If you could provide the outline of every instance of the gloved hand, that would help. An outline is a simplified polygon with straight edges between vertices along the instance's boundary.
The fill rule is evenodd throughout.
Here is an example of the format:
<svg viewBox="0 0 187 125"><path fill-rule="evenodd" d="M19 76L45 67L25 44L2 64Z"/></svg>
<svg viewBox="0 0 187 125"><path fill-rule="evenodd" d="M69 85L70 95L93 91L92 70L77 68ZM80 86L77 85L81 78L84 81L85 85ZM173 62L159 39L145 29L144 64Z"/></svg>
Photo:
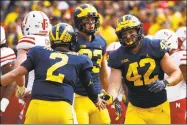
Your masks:
<svg viewBox="0 0 187 125"><path fill-rule="evenodd" d="M120 104L120 102L117 97L113 102L113 103L115 106L115 110L118 117L121 117L122 112L122 108Z"/></svg>
<svg viewBox="0 0 187 125"><path fill-rule="evenodd" d="M148 85L149 89L147 89L151 92L157 93L163 90L164 88L165 90L165 86L166 87L168 83L167 80L158 80Z"/></svg>
<svg viewBox="0 0 187 125"><path fill-rule="evenodd" d="M103 95L99 97L102 99L108 102L108 104L111 104L113 102L113 98L112 95L111 95L104 90L102 90Z"/></svg>

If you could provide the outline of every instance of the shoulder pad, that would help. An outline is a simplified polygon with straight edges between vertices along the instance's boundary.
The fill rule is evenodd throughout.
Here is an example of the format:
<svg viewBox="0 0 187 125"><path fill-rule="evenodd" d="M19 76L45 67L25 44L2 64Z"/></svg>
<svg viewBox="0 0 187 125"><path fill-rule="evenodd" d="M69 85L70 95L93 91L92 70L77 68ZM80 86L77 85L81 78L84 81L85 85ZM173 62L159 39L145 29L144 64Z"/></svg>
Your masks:
<svg viewBox="0 0 187 125"><path fill-rule="evenodd" d="M10 48L5 47L1 48L1 55L0 59L1 67L5 65L10 62L15 61L16 57L15 53L14 52L11 48Z"/></svg>
<svg viewBox="0 0 187 125"><path fill-rule="evenodd" d="M35 37L32 35L28 35L23 37L18 41L17 48L17 50L22 49L29 49L33 47L34 45L35 47Z"/></svg>

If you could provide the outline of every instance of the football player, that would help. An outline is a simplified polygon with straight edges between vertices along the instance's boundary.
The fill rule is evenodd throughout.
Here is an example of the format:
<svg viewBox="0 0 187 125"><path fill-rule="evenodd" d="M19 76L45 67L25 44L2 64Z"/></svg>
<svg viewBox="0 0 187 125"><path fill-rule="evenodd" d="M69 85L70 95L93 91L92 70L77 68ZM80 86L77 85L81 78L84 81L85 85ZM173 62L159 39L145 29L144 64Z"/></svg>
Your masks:
<svg viewBox="0 0 187 125"><path fill-rule="evenodd" d="M178 84L182 79L182 74L179 68L172 60L168 53L168 48L165 42L160 40L153 40L145 38L144 37L142 29L142 24L137 17L129 14L123 16L118 19L116 30L117 35L122 46L116 50L109 53L108 65L111 67L110 83L108 87L108 91L113 97L114 100L118 93L119 88L122 83L121 77L125 78L124 79L124 83L128 86L128 97L129 101L125 120L125 124L170 124L170 110L169 103L167 100L166 89L165 91L166 86L172 86ZM164 80L164 72L170 76Z"/></svg>
<svg viewBox="0 0 187 125"><path fill-rule="evenodd" d="M50 46L49 38L48 34L51 27L50 28L50 23L49 19L45 13L40 11L31 11L25 16L23 21L22 24L22 31L24 36L18 41L17 48L17 57L15 65L15 67L18 67L22 62L26 60L26 54L30 48L34 47L35 46ZM21 84L26 84L22 87L19 87L19 92L22 96L25 102L24 106L22 119L22 123L24 123L25 117L30 100L32 87L34 80L34 70L33 70L30 72L25 76L20 76L16 81L18 85Z"/></svg>
<svg viewBox="0 0 187 125"><path fill-rule="evenodd" d="M16 124L19 118L19 115L23 107L19 102L19 100L17 96L16 95L16 84L14 83L11 84L5 87L1 87L1 105L0 103L1 111L1 116L0 114L1 119L1 121L0 119L1 124ZM1 75L8 73L9 71L13 70L15 62L16 56L13 50L12 49L7 47L7 43L6 41L4 28L1 25L1 41L0 48L1 52L0 56L1 70Z"/></svg>
<svg viewBox="0 0 187 125"><path fill-rule="evenodd" d="M35 79L33 85L31 97L31 101L28 108L26 118L24 124L34 124L32 123L40 124L73 124L72 108L71 107L73 99L74 90L78 79L79 79L85 88L88 94L89 99L93 102L98 109L101 110L105 108L106 101L100 98L95 90L93 83L91 74L92 64L91 60L87 56L78 54L70 51L75 50L75 46L77 43L76 34L73 29L73 27L65 23L61 23L54 26L50 32L51 47L46 47L38 46L34 47L29 50L27 58L21 65L11 72L6 74L1 77L1 84L6 85L15 80L19 76L24 75L30 71L35 70ZM19 86L23 86L23 84L17 83Z"/></svg>
<svg viewBox="0 0 187 125"><path fill-rule="evenodd" d="M177 46L182 44L178 44L178 39L175 32L172 31L168 29L163 29L156 32L153 38L156 39L164 39L168 45L168 46L170 49L169 53L170 55L181 70L183 74L184 79L176 85L174 86L170 86L166 87L167 93L167 97L170 103L171 111L171 124L185 124L186 122L186 100L187 102L186 97L186 62L187 58L186 51L180 48L185 46L182 46L178 48L179 47ZM165 78L167 78L168 77L165 73ZM179 52L178 49L181 49ZM182 34L181 35L182 37Z"/></svg>
<svg viewBox="0 0 187 125"><path fill-rule="evenodd" d="M93 78L93 84L98 94L101 94L102 92L101 86L101 82L105 82L105 77L107 80L106 73L105 75L106 71L103 61L104 62L103 56L105 52L106 48L106 41L100 36L95 35L95 33L99 27L100 23L99 19L99 15L95 7L89 4L82 4L76 8L73 15L73 19L75 27L77 31L78 37L78 47L77 52L86 55L92 60L93 64L92 74ZM77 118L78 123L81 124L109 124L110 122L110 118L107 109L106 109L99 111L88 98L88 95L85 89L80 82L76 87L75 93L75 99L74 106Z"/></svg>

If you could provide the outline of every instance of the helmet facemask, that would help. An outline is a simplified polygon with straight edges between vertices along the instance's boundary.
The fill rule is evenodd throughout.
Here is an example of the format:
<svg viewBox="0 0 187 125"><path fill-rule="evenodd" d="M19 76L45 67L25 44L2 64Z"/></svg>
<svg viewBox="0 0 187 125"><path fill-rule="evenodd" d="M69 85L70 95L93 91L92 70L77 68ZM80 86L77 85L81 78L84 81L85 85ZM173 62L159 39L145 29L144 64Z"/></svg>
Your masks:
<svg viewBox="0 0 187 125"><path fill-rule="evenodd" d="M83 17L79 19L79 24L80 24L78 28L79 30L87 34L88 35L95 35L93 34L97 31L100 24L99 21L99 17L93 14L88 15L87 17ZM93 25L91 24L95 24L94 27L94 29L88 30L86 28L86 24ZM88 21L88 18L94 18L94 20L92 21Z"/></svg>
<svg viewBox="0 0 187 125"><path fill-rule="evenodd" d="M118 37L121 44L128 48L132 49L139 45L141 40L145 37L144 36L142 30L142 26L140 25L132 28L126 27L128 28L122 28L122 30L117 32L116 33ZM125 35L124 35L126 31L134 29L137 31L137 34L133 34L133 32L128 39Z"/></svg>

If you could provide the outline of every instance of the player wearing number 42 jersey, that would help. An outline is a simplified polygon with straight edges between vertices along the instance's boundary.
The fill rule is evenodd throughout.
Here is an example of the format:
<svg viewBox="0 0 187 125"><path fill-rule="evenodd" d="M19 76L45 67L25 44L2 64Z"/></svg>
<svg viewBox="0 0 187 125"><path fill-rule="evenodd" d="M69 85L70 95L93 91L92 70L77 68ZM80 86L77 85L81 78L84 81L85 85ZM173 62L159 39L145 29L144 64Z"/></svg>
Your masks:
<svg viewBox="0 0 187 125"><path fill-rule="evenodd" d="M37 46L30 49L28 53L27 59L17 68L11 72L1 77L1 84L6 85L15 80L18 76L23 75L34 69L35 73L35 79L33 84L31 100L26 116L25 123L30 124L36 123L37 124L47 124L51 123L60 124L58 123L67 124L73 124L72 108L71 107L73 99L74 90L78 79L79 79L87 91L89 97L96 106L100 109L105 108L105 101L99 98L94 88L92 78L90 72L92 68L92 63L90 59L86 56L75 53L69 50L73 50L76 43L76 35L71 25L65 23L61 23L54 26L50 32L50 39L52 48L46 47Z"/></svg>
<svg viewBox="0 0 187 125"><path fill-rule="evenodd" d="M125 15L120 17L117 24L116 32L120 42L122 46L116 50L109 53L108 65L111 67L110 83L108 87L108 92L113 95L114 100L121 84L121 77L123 77L124 81L128 88L128 96L129 102L126 114L125 124L170 124L170 111L169 102L167 101L167 97L165 87L175 85L182 80L182 74L180 70L177 66L172 60L167 51L168 51L167 45L164 41L158 40L153 40L145 38L142 31L142 25L138 18L132 15ZM170 76L168 78L164 79L164 72Z"/></svg>

